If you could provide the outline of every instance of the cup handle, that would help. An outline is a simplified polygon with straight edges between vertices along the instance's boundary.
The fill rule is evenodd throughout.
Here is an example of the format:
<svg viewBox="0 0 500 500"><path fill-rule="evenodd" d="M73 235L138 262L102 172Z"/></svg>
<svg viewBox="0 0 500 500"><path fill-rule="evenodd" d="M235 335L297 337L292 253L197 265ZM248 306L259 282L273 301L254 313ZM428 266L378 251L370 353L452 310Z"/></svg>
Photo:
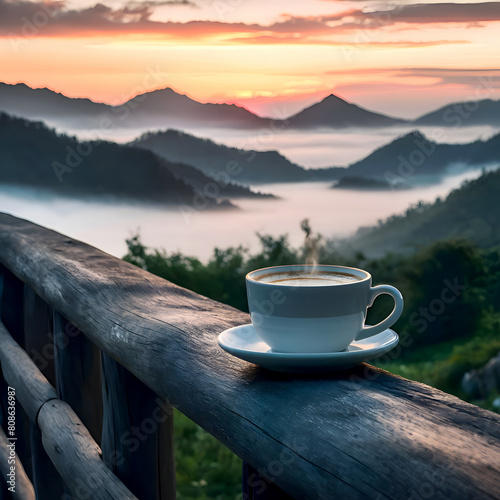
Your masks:
<svg viewBox="0 0 500 500"><path fill-rule="evenodd" d="M372 306L376 297L382 294L387 294L392 296L395 302L395 305L390 315L386 319L375 325L371 326L364 326L360 333L357 335L356 340L362 340L377 334L392 326L399 318L403 310L404 301L402 295L398 289L389 285L380 285L371 288L370 291L368 307Z"/></svg>

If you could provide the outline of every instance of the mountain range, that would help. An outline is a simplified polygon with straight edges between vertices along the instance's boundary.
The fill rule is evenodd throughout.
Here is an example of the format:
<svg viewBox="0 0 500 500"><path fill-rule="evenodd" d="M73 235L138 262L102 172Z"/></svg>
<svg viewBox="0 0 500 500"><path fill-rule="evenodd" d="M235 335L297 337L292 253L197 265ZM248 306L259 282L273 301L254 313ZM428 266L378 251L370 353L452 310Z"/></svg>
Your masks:
<svg viewBox="0 0 500 500"><path fill-rule="evenodd" d="M500 133L485 141L479 140L464 144L444 144L433 141L417 130L399 137L347 167L333 167L326 169L307 169L294 163L276 151L258 151L233 148L177 130L166 130L144 134L130 144L134 146L147 149L172 162L185 162L197 168L209 176L228 176L235 182L253 185L267 183L284 182L326 181L335 180L340 181L339 187L351 189L390 189L394 187L411 187L415 185L436 183L448 174L466 170L482 168L500 162ZM378 182L366 182L371 179Z"/></svg>
<svg viewBox="0 0 500 500"><path fill-rule="evenodd" d="M422 116L413 121L414 125L419 126L429 126L452 127L489 125L496 127L500 127L500 100L484 99L485 100L473 101L457 102L449 104Z"/></svg>
<svg viewBox="0 0 500 500"><path fill-rule="evenodd" d="M135 96L122 104L114 106L102 103L97 103L88 99L70 98L46 88L33 89L24 84L13 85L0 83L0 111L34 120L43 120L55 126L82 129L95 129L104 132L112 128L136 128L140 127L151 128L162 127L171 125L184 126L190 125L224 127L256 128L268 125L268 120L263 119L240 107L228 104L203 104L193 100L168 88L152 91Z"/></svg>
<svg viewBox="0 0 500 500"><path fill-rule="evenodd" d="M460 125L500 125L500 101L486 99L481 101L451 104L413 120L407 120L368 110L331 94L322 100L291 116L281 119L274 119L258 116L243 107L233 104L200 103L169 88L155 90L137 95L119 105L110 105L80 98L70 98L46 88L34 89L22 83L12 84L0 83L0 111L33 120L43 120L53 126L80 129L92 129L105 132L111 128L132 128L137 129L205 127L249 129L267 129L276 132L287 129L300 129L362 127L370 128L406 125L452 127Z"/></svg>
<svg viewBox="0 0 500 500"><path fill-rule="evenodd" d="M34 122L0 113L0 184L28 186L67 196L110 197L134 201L162 204L180 204L202 209L232 206L226 198L251 197L269 197L232 183L217 183L194 167L176 162L169 162L147 150L106 141L82 141L56 132L40 122ZM203 192L210 185L210 193Z"/></svg>
<svg viewBox="0 0 500 500"><path fill-rule="evenodd" d="M416 130L398 138L377 149L364 158L350 165L344 172L344 176L357 177L367 177L384 180L390 183L402 185L406 184L435 182L449 173L454 169L461 170L483 167L500 162L500 133L485 141L479 140L464 144L452 144L438 143L428 138L418 130Z"/></svg>
<svg viewBox="0 0 500 500"><path fill-rule="evenodd" d="M327 169L306 169L292 162L287 158L276 151L258 151L241 149L230 147L177 130L171 130L147 133L129 144L133 146L147 149L172 162L185 162L196 167L207 175L217 178L224 177L243 184L256 184L282 182L298 182L335 179L346 170L341 167L334 167Z"/></svg>
<svg viewBox="0 0 500 500"><path fill-rule="evenodd" d="M150 201L158 200L163 184L152 182L144 187L161 169L195 192L203 192L207 185L216 186L216 199L263 196L272 196L254 192L244 186L281 182L340 181L339 187L351 189L376 189L402 187L438 182L453 169L477 169L500 162L500 133L485 141L479 140L466 144L441 144L431 140L417 130L396 139L374 151L364 158L346 167L307 169L294 163L276 151L258 151L233 148L177 130L148 132L126 146L104 141L81 142L64 135L59 135L42 124L2 114L1 124L2 130L0 157L0 182L52 186L57 191L61 191L49 164L49 160L63 166L69 150L90 148L99 152L88 159L83 156L79 161L88 166L77 175L67 175L71 180L65 183L65 192L79 190L131 196ZM132 180L141 168L150 176L138 182ZM185 188L174 189L170 192L164 185L167 195L164 201L169 202L174 192L183 193ZM95 180L107 178L105 170L110 172L110 178L102 185ZM120 175L116 172L120 163L126 166ZM368 179L380 182L366 184ZM97 187L90 189L90 185L96 182ZM10 170L8 164L19 167ZM38 168L45 160L45 168ZM51 147L50 156L45 150ZM136 164L131 160L135 154ZM116 182L115 187L112 181L113 175Z"/></svg>

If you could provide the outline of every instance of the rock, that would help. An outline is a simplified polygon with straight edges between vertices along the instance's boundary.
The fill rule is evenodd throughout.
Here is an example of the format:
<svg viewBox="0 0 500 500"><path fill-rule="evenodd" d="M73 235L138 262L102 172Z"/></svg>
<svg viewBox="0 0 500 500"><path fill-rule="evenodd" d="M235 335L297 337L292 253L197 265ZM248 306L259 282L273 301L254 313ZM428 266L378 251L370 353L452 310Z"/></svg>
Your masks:
<svg viewBox="0 0 500 500"><path fill-rule="evenodd" d="M474 399L486 399L491 392L495 389L500 392L500 351L498 354L487 362L485 366L477 370L472 370L464 374L461 384L462 390L470 397Z"/></svg>
<svg viewBox="0 0 500 500"><path fill-rule="evenodd" d="M464 392L471 398L476 399L483 399L484 389L481 379L476 370L474 370L465 373L462 379L461 383L461 387Z"/></svg>

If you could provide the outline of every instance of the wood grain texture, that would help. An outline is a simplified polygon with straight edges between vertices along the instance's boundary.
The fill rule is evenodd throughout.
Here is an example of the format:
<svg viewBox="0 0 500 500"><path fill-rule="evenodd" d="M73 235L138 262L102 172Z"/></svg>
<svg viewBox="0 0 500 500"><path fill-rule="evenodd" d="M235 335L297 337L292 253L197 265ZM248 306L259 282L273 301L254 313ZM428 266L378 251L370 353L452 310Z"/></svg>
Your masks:
<svg viewBox="0 0 500 500"><path fill-rule="evenodd" d="M4 377L10 386L16 388L16 400L22 405L31 421L38 427L45 450L74 497L79 499L114 500L137 499L105 465L101 457L101 450L81 421L68 404L58 399L54 389L22 348L15 342L0 322L0 360ZM59 484L50 495L44 498L61 498ZM35 436L35 443L40 441Z"/></svg>
<svg viewBox="0 0 500 500"><path fill-rule="evenodd" d="M0 360L3 374L5 379L9 385L15 388L16 394L16 401L21 404L28 417L31 422L36 423L37 416L40 408L47 401L51 399L58 398L56 392L46 379L34 364L27 354L13 339L2 323L0 323Z"/></svg>
<svg viewBox="0 0 500 500"><path fill-rule="evenodd" d="M173 409L170 405L109 356L103 353L103 380L104 414L102 441L101 445L103 460L134 494L142 500L174 500L176 496L175 469L173 434Z"/></svg>
<svg viewBox="0 0 500 500"><path fill-rule="evenodd" d="M24 283L7 268L1 266L2 280L2 293L0 299L0 318L16 342L24 348L24 313L23 309L24 299Z"/></svg>
<svg viewBox="0 0 500 500"><path fill-rule="evenodd" d="M23 283L6 268L0 262L0 320L5 319L9 321L8 315L6 311L12 312L12 305L16 299L22 299L22 291L24 287ZM31 474L31 466L29 444L29 427L28 422L23 422L25 416L21 415L19 434L24 437L19 444L20 451L19 456L26 460L27 471ZM0 376L0 422L3 429L7 430L8 389L8 385L1 373ZM0 481L0 500L12 500L12 494L8 491L6 481ZM13 312L15 313L14 323L17 323L16 319L19 319L22 314L22 308L17 304ZM9 284L14 278L14 290ZM27 432L24 435L23 431ZM10 300L14 301L9 303Z"/></svg>
<svg viewBox="0 0 500 500"><path fill-rule="evenodd" d="M52 317L52 308L45 303L29 286L24 285L24 349L49 384L55 381L53 332ZM61 498L64 492L64 484L59 474L50 460L43 446L41 434L36 424L36 420L31 419L29 431L30 439L32 480L37 500L51 500L55 498ZM23 363L20 367L25 367L27 363ZM55 397L51 392L48 397ZM35 372L31 370L27 374Z"/></svg>
<svg viewBox="0 0 500 500"><path fill-rule="evenodd" d="M465 499L494 499L500 497L500 417L430 387L363 365L343 373L315 376L302 376L273 373L232 357L217 346L217 335L224 329L249 322L248 315L178 287L92 247L36 225L7 215L0 215L0 260L87 335L98 346L151 388L216 437L252 466L295 498L399 499L404 498Z"/></svg>
<svg viewBox="0 0 500 500"><path fill-rule="evenodd" d="M101 439L103 406L102 401L101 354L98 348L80 331L58 312L54 311L53 322L55 357L56 387L59 398L68 403L82 421L98 444Z"/></svg>
<svg viewBox="0 0 500 500"><path fill-rule="evenodd" d="M0 302L0 320L6 325L14 339L24 348L25 344L24 332L24 283L9 270L3 266L0 266L0 271L2 275L2 280ZM32 455L30 445L30 425L29 418L20 407L16 420L16 433L18 438L18 442L16 451L21 460L30 479L32 479ZM2 392L0 397L3 401L3 407L6 408L6 392Z"/></svg>
<svg viewBox="0 0 500 500"><path fill-rule="evenodd" d="M29 286L24 286L24 344L22 346L50 384L55 387L55 365L54 360L55 356L53 339L52 308L37 295ZM4 323L9 333L11 332L5 323Z"/></svg>
<svg viewBox="0 0 500 500"><path fill-rule="evenodd" d="M248 500L288 500L293 499L293 496L289 495L278 487L274 483L264 476L251 466L245 462L241 465L243 466L242 475L242 485L243 499Z"/></svg>
<svg viewBox="0 0 500 500"><path fill-rule="evenodd" d="M73 495L78 499L109 500L132 500L136 498L105 465L101 458L101 450L92 438L90 434L68 404L60 400L50 400L41 408L38 419L38 424L42 432L42 439L45 449Z"/></svg>
<svg viewBox="0 0 500 500"><path fill-rule="evenodd" d="M11 495L14 500L36 500L35 493L33 486L28 477L24 469L20 460L16 459L14 464L15 470L15 482L14 491ZM9 446L9 442L3 430L0 427L0 469L2 476L4 482L7 477L7 475L10 471L11 464L9 464L10 453Z"/></svg>
<svg viewBox="0 0 500 500"><path fill-rule="evenodd" d="M37 500L50 500L63 498L63 495L66 490L64 482L49 457L42 443L42 435L36 424L30 422L30 440L32 456L32 479L35 490Z"/></svg>

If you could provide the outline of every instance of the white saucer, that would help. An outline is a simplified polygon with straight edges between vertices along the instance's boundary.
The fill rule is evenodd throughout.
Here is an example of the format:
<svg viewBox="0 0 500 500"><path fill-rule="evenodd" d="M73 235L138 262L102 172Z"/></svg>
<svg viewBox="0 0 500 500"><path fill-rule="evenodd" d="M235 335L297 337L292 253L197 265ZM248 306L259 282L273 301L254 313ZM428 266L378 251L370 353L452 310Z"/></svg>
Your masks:
<svg viewBox="0 0 500 500"><path fill-rule="evenodd" d="M229 329L221 333L218 338L218 342L221 348L235 356L273 371L302 373L307 372L327 372L345 370L365 361L375 358L393 349L399 343L399 337L393 330L388 329L378 334L363 340L355 341L349 345L345 351L324 353L285 353L273 351L258 335L251 323Z"/></svg>

